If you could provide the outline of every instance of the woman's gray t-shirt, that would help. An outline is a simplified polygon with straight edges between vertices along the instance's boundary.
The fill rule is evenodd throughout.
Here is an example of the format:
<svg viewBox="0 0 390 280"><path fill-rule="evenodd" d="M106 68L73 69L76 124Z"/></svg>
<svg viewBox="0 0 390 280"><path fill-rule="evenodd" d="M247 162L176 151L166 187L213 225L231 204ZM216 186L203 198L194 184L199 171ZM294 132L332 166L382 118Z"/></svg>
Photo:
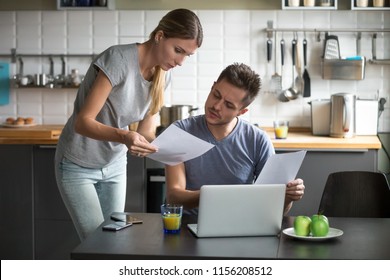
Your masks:
<svg viewBox="0 0 390 280"><path fill-rule="evenodd" d="M148 112L151 100L150 99L149 90L151 83L143 78L139 69L138 51L137 44L129 44L112 46L96 57L89 68L79 89L74 104L74 111L65 126L61 134L57 147L57 153L67 158L73 162L84 167L91 168L101 168L126 155L127 147L123 144L115 142L102 141L83 136L74 131L74 122L77 115L82 107L89 92L97 76L98 70L103 71L110 81L113 89L101 110L95 119L104 124L117 128L128 130L128 125L134 122L138 122L144 118Z"/></svg>
<svg viewBox="0 0 390 280"><path fill-rule="evenodd" d="M208 129L204 115L197 116L175 122L175 125L189 133L216 146L204 154L191 160L185 162L186 178L186 188L190 190L198 190L202 185L211 184L250 184L254 182L256 178L260 173L268 158L275 153L271 140L265 132L246 121L239 118L236 126L232 132L226 137L218 142Z"/></svg>

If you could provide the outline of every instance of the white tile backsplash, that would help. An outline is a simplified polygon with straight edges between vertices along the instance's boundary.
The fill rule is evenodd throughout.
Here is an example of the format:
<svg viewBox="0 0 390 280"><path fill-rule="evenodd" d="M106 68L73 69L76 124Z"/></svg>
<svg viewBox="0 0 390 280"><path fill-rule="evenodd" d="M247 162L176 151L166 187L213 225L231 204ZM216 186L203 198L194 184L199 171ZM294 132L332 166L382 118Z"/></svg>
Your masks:
<svg viewBox="0 0 390 280"><path fill-rule="evenodd" d="M321 41L317 42L317 34L313 32L297 33L300 48L304 34L308 42L308 69L311 80L312 98L301 98L285 103L279 102L273 94L269 93L270 77L276 71L283 76L283 88L290 87L292 80L291 41L294 37L292 32L277 33L276 41L272 38L276 50L269 65L266 58L266 34L267 20L273 20L275 28L298 28L315 29L336 28L350 29L356 28L367 29L390 28L390 18L387 11L312 11L258 10L195 10L201 20L204 31L204 39L202 47L181 66L172 71L172 83L165 97L166 102L172 104L191 104L199 107L199 113L203 113L203 106L213 82L224 67L233 62L243 62L249 64L262 78L262 90L244 118L264 126L271 126L274 119L279 118L289 119L292 126L310 126L310 107L308 100L320 98L330 98L331 94L339 92L353 92L362 97L386 97L385 109L379 120L379 131L390 131L390 66L367 64L365 80L357 81L323 80L321 76L321 62L324 34L320 33ZM49 53L58 54L97 54L111 45L145 41L167 10L107 11L94 10L86 11L4 11L0 12L0 54L8 54L11 48L17 48L18 53L33 54ZM50 124L64 124L73 110L73 103L77 90L73 89L12 89L10 95L10 103L0 107L0 122L9 116L33 116L39 123ZM46 58L24 58L24 74L49 73L49 60ZM356 55L356 34L348 32L335 33L339 38L341 53L344 57ZM390 58L390 33L377 33L377 59ZM85 73L91 63L91 58L67 58L66 74L76 67L81 73ZM372 33L362 33L361 52L368 60L372 58ZM280 60L280 41L282 37L286 43L285 64L282 71ZM60 59L55 57L55 74L61 73ZM19 65L11 64L12 76L19 70Z"/></svg>
<svg viewBox="0 0 390 280"><path fill-rule="evenodd" d="M117 12L119 21L121 23L126 23L129 25L131 25L131 23L140 23L145 22L145 12L143 11L129 11L125 10L127 11L119 11Z"/></svg>

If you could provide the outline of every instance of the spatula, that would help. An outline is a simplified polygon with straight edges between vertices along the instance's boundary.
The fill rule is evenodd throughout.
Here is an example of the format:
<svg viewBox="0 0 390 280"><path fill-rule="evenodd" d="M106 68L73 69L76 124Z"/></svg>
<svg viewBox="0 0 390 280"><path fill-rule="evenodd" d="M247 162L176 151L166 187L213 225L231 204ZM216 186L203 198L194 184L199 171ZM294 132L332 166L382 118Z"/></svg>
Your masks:
<svg viewBox="0 0 390 280"><path fill-rule="evenodd" d="M274 58L275 62L275 72L272 76L271 79L271 92L278 94L281 92L282 92L282 76L277 73L277 58L276 60L277 54L276 56L277 52L276 36L275 38L275 54Z"/></svg>
<svg viewBox="0 0 390 280"><path fill-rule="evenodd" d="M309 97L311 96L311 92L310 77L307 68L307 42L306 38L304 38L303 43L304 61L304 67L303 80L304 88L303 93L303 97Z"/></svg>

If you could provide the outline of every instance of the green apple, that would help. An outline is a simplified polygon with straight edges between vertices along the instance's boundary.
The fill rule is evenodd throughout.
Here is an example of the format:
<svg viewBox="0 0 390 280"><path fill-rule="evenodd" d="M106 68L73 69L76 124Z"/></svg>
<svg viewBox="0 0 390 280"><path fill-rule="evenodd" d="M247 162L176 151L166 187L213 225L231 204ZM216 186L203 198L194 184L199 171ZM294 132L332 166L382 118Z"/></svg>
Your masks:
<svg viewBox="0 0 390 280"><path fill-rule="evenodd" d="M310 226L312 221L311 221L310 217L300 215L302 216L297 216L294 220L294 231L297 236L308 236L310 233Z"/></svg>
<svg viewBox="0 0 390 280"><path fill-rule="evenodd" d="M327 221L329 225L329 223L328 219L325 215L319 214L315 214L311 216L311 218L312 222L319 219L323 219Z"/></svg>
<svg viewBox="0 0 390 280"><path fill-rule="evenodd" d="M326 216L320 214L316 214L311 217L312 222L310 226L310 230L312 234L312 236L317 237L322 237L327 236L327 235L329 231L329 222Z"/></svg>

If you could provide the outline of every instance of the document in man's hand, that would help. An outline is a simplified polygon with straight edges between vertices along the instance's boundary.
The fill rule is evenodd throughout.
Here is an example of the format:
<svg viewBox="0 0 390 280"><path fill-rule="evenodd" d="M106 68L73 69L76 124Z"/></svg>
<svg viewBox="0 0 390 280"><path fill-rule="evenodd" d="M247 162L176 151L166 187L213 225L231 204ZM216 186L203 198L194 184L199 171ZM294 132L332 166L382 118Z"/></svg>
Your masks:
<svg viewBox="0 0 390 280"><path fill-rule="evenodd" d="M277 154L272 155L267 161L257 179L256 180L255 184L286 184L291 181L295 179L307 151L302 150L297 152L289 152Z"/></svg>
<svg viewBox="0 0 390 280"><path fill-rule="evenodd" d="M176 165L180 163L197 157L203 154L215 146L192 135L172 124L161 133L152 143L154 145L158 148L158 152L148 155L147 157L160 162L164 163L168 165Z"/></svg>

